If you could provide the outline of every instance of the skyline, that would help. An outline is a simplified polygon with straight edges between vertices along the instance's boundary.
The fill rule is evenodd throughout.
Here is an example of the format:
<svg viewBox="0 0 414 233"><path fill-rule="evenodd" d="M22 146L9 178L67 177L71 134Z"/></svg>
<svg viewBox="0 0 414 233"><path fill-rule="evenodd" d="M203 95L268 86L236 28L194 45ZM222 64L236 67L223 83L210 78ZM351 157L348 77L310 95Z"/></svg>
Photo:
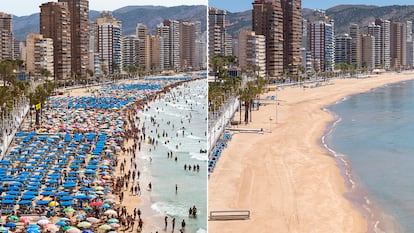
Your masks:
<svg viewBox="0 0 414 233"><path fill-rule="evenodd" d="M320 1L316 7L315 3L310 0L306 1L302 1L302 8L319 9L327 9L334 6L343 4L374 5L378 6L401 5L414 5L414 2L411 0L395 0L391 1L383 0L346 0L348 1L340 0L332 0L328 1L326 0ZM209 7L216 7L220 9L229 11L230 12L239 12L248 10L252 8L252 4L253 0L239 0L236 5L231 1L213 0L209 0Z"/></svg>
<svg viewBox="0 0 414 233"><path fill-rule="evenodd" d="M131 0L113 1L91 0L89 2L89 9L99 11L107 10L112 11L126 6L137 5L141 6L146 5L166 6L167 7L183 5L207 5L207 0L182 0L178 1L170 0ZM19 0L15 1L11 1L4 5L0 6L0 12L3 12L17 16L25 16L41 12L39 7L42 3L51 2L57 2L57 0L52 1L48 0Z"/></svg>

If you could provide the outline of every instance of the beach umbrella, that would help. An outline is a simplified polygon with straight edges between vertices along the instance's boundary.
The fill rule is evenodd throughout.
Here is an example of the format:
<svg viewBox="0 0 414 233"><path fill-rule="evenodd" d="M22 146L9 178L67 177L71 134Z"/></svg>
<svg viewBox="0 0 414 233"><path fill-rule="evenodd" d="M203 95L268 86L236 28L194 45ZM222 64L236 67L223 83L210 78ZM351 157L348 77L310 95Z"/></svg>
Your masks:
<svg viewBox="0 0 414 233"><path fill-rule="evenodd" d="M110 206L108 203L107 203L104 204L100 207L106 209L111 207Z"/></svg>
<svg viewBox="0 0 414 233"><path fill-rule="evenodd" d="M82 233L95 233L93 231L89 230L86 230L82 231Z"/></svg>
<svg viewBox="0 0 414 233"><path fill-rule="evenodd" d="M87 217L85 215L79 214L80 215L76 215L76 219L84 219Z"/></svg>
<svg viewBox="0 0 414 233"><path fill-rule="evenodd" d="M69 229L65 232L70 233L79 233L83 232L79 229L75 227L73 227Z"/></svg>
<svg viewBox="0 0 414 233"><path fill-rule="evenodd" d="M108 210L107 210L103 213L106 215L114 215L118 213L114 210L110 209Z"/></svg>
<svg viewBox="0 0 414 233"><path fill-rule="evenodd" d="M88 222L84 221L79 223L78 222L77 227L82 228L88 228L92 226L92 224Z"/></svg>
<svg viewBox="0 0 414 233"><path fill-rule="evenodd" d="M0 226L0 232L7 232L8 230L8 229L2 226Z"/></svg>
<svg viewBox="0 0 414 233"><path fill-rule="evenodd" d="M98 229L103 230L109 230L113 228L111 226L107 224L104 224L98 227L100 228Z"/></svg>
<svg viewBox="0 0 414 233"><path fill-rule="evenodd" d="M115 231L108 231L110 232L106 232L109 233L118 233Z"/></svg>
<svg viewBox="0 0 414 233"><path fill-rule="evenodd" d="M72 226L64 226L62 229L62 231L66 231L74 227Z"/></svg>
<svg viewBox="0 0 414 233"><path fill-rule="evenodd" d="M70 219L65 217L63 217L59 219L61 220L59 221L73 221Z"/></svg>
<svg viewBox="0 0 414 233"><path fill-rule="evenodd" d="M68 207L63 210L65 213L72 213L76 211L71 207Z"/></svg>
<svg viewBox="0 0 414 233"><path fill-rule="evenodd" d="M14 215L10 215L12 216L8 216L8 219L12 221L17 222L20 220L19 217L18 217Z"/></svg>
<svg viewBox="0 0 414 233"><path fill-rule="evenodd" d="M48 206L51 207L55 207L59 205L60 204L56 201L53 201L49 202Z"/></svg>
<svg viewBox="0 0 414 233"><path fill-rule="evenodd" d="M119 223L119 220L115 218L111 218L106 221L109 223Z"/></svg>
<svg viewBox="0 0 414 233"><path fill-rule="evenodd" d="M67 225L65 221L59 221L55 223L55 225L60 226L66 226Z"/></svg>
<svg viewBox="0 0 414 233"><path fill-rule="evenodd" d="M27 233L40 233L40 230L39 229L31 228L29 229L27 229Z"/></svg>
<svg viewBox="0 0 414 233"><path fill-rule="evenodd" d="M93 207L98 207L103 205L105 203L103 202L91 202L89 205Z"/></svg>
<svg viewBox="0 0 414 233"><path fill-rule="evenodd" d="M113 228L117 228L121 226L117 223L110 223L112 224L108 224Z"/></svg>
<svg viewBox="0 0 414 233"><path fill-rule="evenodd" d="M33 218L29 216L25 216L21 217L19 221L23 223L27 223L33 220Z"/></svg>
<svg viewBox="0 0 414 233"><path fill-rule="evenodd" d="M88 217L86 220L92 223L97 223L101 221L100 219L93 217Z"/></svg>
<svg viewBox="0 0 414 233"><path fill-rule="evenodd" d="M12 222L8 222L3 226L6 227L13 228L17 226L16 223Z"/></svg>
<svg viewBox="0 0 414 233"><path fill-rule="evenodd" d="M47 224L44 228L50 231L55 232L59 230L59 227L54 224Z"/></svg>
<svg viewBox="0 0 414 233"><path fill-rule="evenodd" d="M61 202L60 204L63 206L73 206L74 204L74 202L72 201L69 201L65 202Z"/></svg>
<svg viewBox="0 0 414 233"><path fill-rule="evenodd" d="M40 220L36 223L40 225L45 225L50 223L51 222L47 219L43 219L41 220Z"/></svg>
<svg viewBox="0 0 414 233"><path fill-rule="evenodd" d="M32 224L28 226L27 229L38 229L38 231L41 227L40 226L35 224Z"/></svg>

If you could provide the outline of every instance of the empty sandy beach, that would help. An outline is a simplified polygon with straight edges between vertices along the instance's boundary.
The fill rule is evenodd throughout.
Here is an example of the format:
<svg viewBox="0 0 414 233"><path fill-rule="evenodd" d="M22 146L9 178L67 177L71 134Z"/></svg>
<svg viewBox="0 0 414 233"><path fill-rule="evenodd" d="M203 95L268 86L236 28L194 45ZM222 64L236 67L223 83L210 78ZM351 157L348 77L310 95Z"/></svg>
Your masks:
<svg viewBox="0 0 414 233"><path fill-rule="evenodd" d="M337 79L330 81L330 85L313 88L286 87L278 90L277 95L279 102L277 109L277 125L275 121L276 115L276 108L275 101L268 100L266 106L261 106L259 111L254 111L252 116L253 122L246 126L241 124L240 128L265 129L265 134L249 133L235 133L227 148L223 152L208 182L209 188L209 210L251 210L251 219L242 221L208 221L208 232L316 232L320 233L343 232L357 233L367 231L367 223L361 213L357 211L352 203L343 196L347 189L340 171L335 161L321 145L321 139L329 123L333 120L333 116L322 109L349 95L360 93L391 83L407 80L414 79L414 74L392 74L388 73L361 79ZM270 92L263 95L262 99L275 94ZM240 120L237 112L234 120Z"/></svg>

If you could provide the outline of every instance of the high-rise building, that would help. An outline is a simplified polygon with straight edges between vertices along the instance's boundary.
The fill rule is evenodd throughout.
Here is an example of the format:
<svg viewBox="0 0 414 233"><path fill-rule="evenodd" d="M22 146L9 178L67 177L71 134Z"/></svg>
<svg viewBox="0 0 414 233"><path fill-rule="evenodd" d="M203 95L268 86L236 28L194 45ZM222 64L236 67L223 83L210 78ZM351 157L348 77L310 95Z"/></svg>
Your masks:
<svg viewBox="0 0 414 233"><path fill-rule="evenodd" d="M122 67L124 68L130 65L136 66L138 68L139 61L140 57L140 40L134 35L130 35L132 36L128 36L122 37L121 41L122 59Z"/></svg>
<svg viewBox="0 0 414 233"><path fill-rule="evenodd" d="M301 51L302 45L302 23L301 0L282 0L278 1L262 0L255 0L253 3L253 31L258 35L264 35L266 39L266 70L271 77L280 76L284 73L298 74L298 69L302 64L302 55Z"/></svg>
<svg viewBox="0 0 414 233"><path fill-rule="evenodd" d="M375 48L376 46L375 37L371 35L367 34L369 35L363 35L362 38L362 67L369 68L375 68L375 67L376 57L375 59L376 53Z"/></svg>
<svg viewBox="0 0 414 233"><path fill-rule="evenodd" d="M226 18L227 13L225 10L221 10L216 8L210 7L208 13L208 22L209 20L208 29L208 57L209 61L213 57L217 55L222 55L226 56L231 55L231 50L232 44L231 36L226 30L226 23L227 25Z"/></svg>
<svg viewBox="0 0 414 233"><path fill-rule="evenodd" d="M381 39L381 26L374 24L376 23L372 23L368 25L368 35L370 35L373 37L374 45L373 49L374 51L374 64L373 68L384 68L384 65L382 65L381 60L381 50L382 46Z"/></svg>
<svg viewBox="0 0 414 233"><path fill-rule="evenodd" d="M312 55L313 65L317 70L315 71L333 71L335 64L335 43L334 24L334 20L326 16L325 11L319 10L313 12L313 15L309 17L309 22L307 30L308 32L308 45Z"/></svg>
<svg viewBox="0 0 414 233"><path fill-rule="evenodd" d="M111 12L106 11L101 13L100 17L96 19L98 46L99 58L101 66L102 72L112 74L116 73L120 73L122 68L121 59L121 42L122 26L121 22L114 17Z"/></svg>
<svg viewBox="0 0 414 233"><path fill-rule="evenodd" d="M197 38L196 43L197 50L196 55L197 67L203 68L207 67L207 31L205 31L205 32L201 34L199 38Z"/></svg>
<svg viewBox="0 0 414 233"><path fill-rule="evenodd" d="M252 23L252 28L256 35L264 35L266 39L266 70L269 76L272 77L283 76L283 44L283 13L281 3L280 1L275 1L257 0L253 2Z"/></svg>
<svg viewBox="0 0 414 233"><path fill-rule="evenodd" d="M170 33L169 27L162 23L158 25L157 26L157 36L158 34L160 45L159 43L160 57L160 69L162 70L169 69L173 68L171 66L170 58L169 53L170 55L170 47L169 43Z"/></svg>
<svg viewBox="0 0 414 233"><path fill-rule="evenodd" d="M254 31L241 30L239 34L238 41L238 55L239 53L238 59L240 68L246 70L250 70L256 72L262 77L266 77L266 43L264 35L256 35Z"/></svg>
<svg viewBox="0 0 414 233"><path fill-rule="evenodd" d="M71 47L71 65L72 75L76 77L86 77L87 75L86 70L89 66L89 55L88 51L89 47L89 0L60 0L57 2L63 2L67 4L69 12L70 18Z"/></svg>
<svg viewBox="0 0 414 233"><path fill-rule="evenodd" d="M345 35L337 36L335 39L335 62L336 64L340 63L344 63L351 64L351 51L352 37L351 37L347 34L343 34Z"/></svg>
<svg viewBox="0 0 414 233"><path fill-rule="evenodd" d="M156 35L152 35L149 37L150 47L150 70L154 72L162 70L161 69L161 62L160 64L161 58L160 59L161 53L161 44L160 37Z"/></svg>
<svg viewBox="0 0 414 233"><path fill-rule="evenodd" d="M138 56L139 56L137 67L141 68L143 67L146 71L150 70L150 47L148 31L147 27L143 24L138 23L136 27L136 36L139 40L139 52Z"/></svg>
<svg viewBox="0 0 414 233"><path fill-rule="evenodd" d="M12 15L6 13L0 12L0 61L4 59L13 59L13 44L14 38L13 40L12 25Z"/></svg>
<svg viewBox="0 0 414 233"><path fill-rule="evenodd" d="M40 34L42 34L44 38L50 38L53 40L53 44L54 50L53 49L54 59L53 61L54 65L54 74L56 80L68 79L72 76L71 69L71 41L70 18L69 11L67 3L63 2L49 2L41 5L40 22Z"/></svg>
<svg viewBox="0 0 414 233"><path fill-rule="evenodd" d="M390 50L391 62L391 66L396 69L400 69L404 68L407 64L406 65L407 51L407 46L406 42L407 36L407 28L405 24L398 22L392 22L391 24L390 37Z"/></svg>
<svg viewBox="0 0 414 233"><path fill-rule="evenodd" d="M284 56L283 61L283 67L284 71L290 73L294 74L298 74L298 69L302 62L301 50L302 44L302 13L301 0L281 0L283 13L283 52Z"/></svg>
<svg viewBox="0 0 414 233"><path fill-rule="evenodd" d="M349 36L351 37L350 52L350 59L349 64L353 64L357 67L355 68L360 68L362 64L362 57L361 50L362 52L361 43L361 34L360 29L358 24L351 24L349 31Z"/></svg>
<svg viewBox="0 0 414 233"><path fill-rule="evenodd" d="M381 48L380 49L380 66L386 69L390 69L391 65L390 36L390 30L391 32L390 25L390 21L388 20L376 19L375 22L376 25L380 26L380 38L379 36Z"/></svg>
<svg viewBox="0 0 414 233"><path fill-rule="evenodd" d="M180 68L180 25L179 21L168 19L169 20L164 20L163 24L169 28L169 45L170 67L174 69Z"/></svg>
<svg viewBox="0 0 414 233"><path fill-rule="evenodd" d="M407 58L406 56L407 63L407 67L411 68L414 67L414 55L413 36L413 26L412 21L408 21L406 22L407 32L406 46L407 48Z"/></svg>
<svg viewBox="0 0 414 233"><path fill-rule="evenodd" d="M50 38L45 38L40 34L28 34L26 41L26 56L25 60L26 64L26 70L34 74L39 75L42 73L42 69L48 70L52 76L54 71L53 54L53 40Z"/></svg>
<svg viewBox="0 0 414 233"><path fill-rule="evenodd" d="M180 21L180 67L184 69L189 68L193 68L191 69L197 68L199 67L197 63L196 56L197 51L196 42L197 33L196 29L196 25L194 22Z"/></svg>

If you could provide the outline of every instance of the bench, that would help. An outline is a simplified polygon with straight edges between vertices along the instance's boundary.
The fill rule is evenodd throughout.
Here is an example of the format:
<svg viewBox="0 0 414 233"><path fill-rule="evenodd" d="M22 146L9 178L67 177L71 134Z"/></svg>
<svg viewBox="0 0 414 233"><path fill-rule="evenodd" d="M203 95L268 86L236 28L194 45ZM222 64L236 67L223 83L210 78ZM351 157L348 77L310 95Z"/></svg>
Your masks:
<svg viewBox="0 0 414 233"><path fill-rule="evenodd" d="M250 219L250 210L232 210L230 211L210 211L209 218L209 220L246 220Z"/></svg>

